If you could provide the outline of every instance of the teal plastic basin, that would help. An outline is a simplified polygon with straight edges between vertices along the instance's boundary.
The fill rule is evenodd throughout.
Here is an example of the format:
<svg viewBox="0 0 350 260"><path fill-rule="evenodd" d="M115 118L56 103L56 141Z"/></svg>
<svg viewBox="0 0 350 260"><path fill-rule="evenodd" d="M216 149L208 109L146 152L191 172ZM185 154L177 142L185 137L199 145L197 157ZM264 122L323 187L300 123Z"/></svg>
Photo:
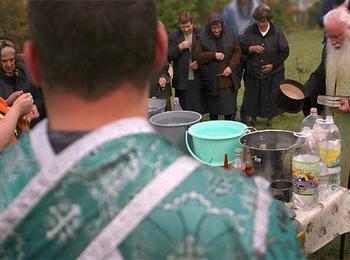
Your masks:
<svg viewBox="0 0 350 260"><path fill-rule="evenodd" d="M207 165L214 166L223 166L224 162L224 155L227 154L229 163L231 163L234 159L234 150L237 148L242 148L242 144L240 144L239 139L247 131L247 126L240 122L224 120L217 120L213 121L202 122L191 126L186 133L186 146L190 154L199 161Z"/></svg>

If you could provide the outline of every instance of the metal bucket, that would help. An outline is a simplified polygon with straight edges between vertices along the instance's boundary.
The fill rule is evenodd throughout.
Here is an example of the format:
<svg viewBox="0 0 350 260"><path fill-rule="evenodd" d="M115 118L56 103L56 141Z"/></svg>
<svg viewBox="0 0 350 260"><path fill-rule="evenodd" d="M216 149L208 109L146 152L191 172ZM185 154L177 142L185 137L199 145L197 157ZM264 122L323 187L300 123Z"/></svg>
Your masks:
<svg viewBox="0 0 350 260"><path fill-rule="evenodd" d="M150 122L158 133L164 136L170 140L173 144L184 151L186 151L185 144L185 133L188 128L192 125L199 122L202 118L201 114L193 111L179 110L181 111L172 111L164 112L157 114L153 116L149 119Z"/></svg>
<svg viewBox="0 0 350 260"><path fill-rule="evenodd" d="M264 130L253 132L243 135L240 139L240 143L244 146L245 152L245 162L252 161L253 175L259 175L271 181L276 180L292 180L292 176L291 172L292 168L292 148L296 145L297 137L294 132L279 130Z"/></svg>
<svg viewBox="0 0 350 260"><path fill-rule="evenodd" d="M149 118L153 116L154 115L158 114L165 111L166 104L166 100L161 99L149 98L148 99L148 110Z"/></svg>

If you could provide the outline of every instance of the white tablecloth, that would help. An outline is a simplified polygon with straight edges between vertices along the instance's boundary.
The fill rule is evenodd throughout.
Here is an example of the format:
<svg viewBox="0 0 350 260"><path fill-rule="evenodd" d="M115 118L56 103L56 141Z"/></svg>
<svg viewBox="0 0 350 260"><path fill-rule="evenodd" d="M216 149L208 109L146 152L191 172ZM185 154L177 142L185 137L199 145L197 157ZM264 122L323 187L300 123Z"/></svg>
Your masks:
<svg viewBox="0 0 350 260"><path fill-rule="evenodd" d="M310 210L296 210L296 218L302 225L305 231L305 253L313 253L331 241L336 237L344 233L350 232L350 190L342 187L338 191L330 193L325 200L318 203L316 207Z"/></svg>

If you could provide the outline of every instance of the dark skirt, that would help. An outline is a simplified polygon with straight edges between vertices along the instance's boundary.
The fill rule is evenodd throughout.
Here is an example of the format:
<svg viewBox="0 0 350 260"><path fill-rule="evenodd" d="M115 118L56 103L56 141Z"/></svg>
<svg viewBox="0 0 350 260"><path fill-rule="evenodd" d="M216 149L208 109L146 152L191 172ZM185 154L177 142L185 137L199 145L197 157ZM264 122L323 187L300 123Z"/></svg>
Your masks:
<svg viewBox="0 0 350 260"><path fill-rule="evenodd" d="M199 88L195 87L194 81L192 81L188 80L187 90L183 90L175 89L175 96L179 98L180 104L183 110L189 110L197 112L202 114L207 113L207 107L205 94L202 88Z"/></svg>
<svg viewBox="0 0 350 260"><path fill-rule="evenodd" d="M208 103L208 111L210 114L219 115L223 115L234 114L236 113L237 105L237 91L235 91L231 88L226 88L224 89L219 89L218 96L207 95L209 96L207 97Z"/></svg>
<svg viewBox="0 0 350 260"><path fill-rule="evenodd" d="M271 94L273 90L279 87L281 81L284 80L284 73L277 73L266 79L257 79L252 77L247 74L245 76L244 83L244 87L245 87L242 105L241 109L241 113L247 116L255 116L264 117L273 117L277 115L282 113L283 111L277 107L271 98Z"/></svg>

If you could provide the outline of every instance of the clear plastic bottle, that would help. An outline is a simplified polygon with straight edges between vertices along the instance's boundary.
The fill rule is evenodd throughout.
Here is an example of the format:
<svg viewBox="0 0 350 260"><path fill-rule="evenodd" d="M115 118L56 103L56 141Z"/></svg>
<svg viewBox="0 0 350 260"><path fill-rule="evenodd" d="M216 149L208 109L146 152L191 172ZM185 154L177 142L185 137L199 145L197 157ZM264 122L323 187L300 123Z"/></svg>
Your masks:
<svg viewBox="0 0 350 260"><path fill-rule="evenodd" d="M318 189L320 170L320 159L319 154L318 147L313 140L312 132L309 127L304 127L300 134L293 152L292 164L293 184L293 199L294 205L298 208L303 209L307 209L311 208L315 206L318 200Z"/></svg>
<svg viewBox="0 0 350 260"><path fill-rule="evenodd" d="M340 180L341 168L340 164L341 160L341 138L340 133L338 128L335 124L332 116L327 116L325 122L325 127L328 131L327 142L327 146L319 151L322 159L323 157L326 162L329 176L329 187L333 190L339 189L340 184Z"/></svg>
<svg viewBox="0 0 350 260"><path fill-rule="evenodd" d="M313 134L315 145L318 145L320 156L320 173L318 190L319 198L321 201L326 199L328 194L329 181L329 177L327 165L327 159L320 153L325 149L327 149L328 135L329 132L325 126L325 120L321 119L317 119L315 124L314 125L313 130Z"/></svg>
<svg viewBox="0 0 350 260"><path fill-rule="evenodd" d="M242 157L242 149L240 148L236 148L235 151L235 158L232 163L232 167L234 171L237 170L243 172L245 171L245 165L244 161Z"/></svg>
<svg viewBox="0 0 350 260"><path fill-rule="evenodd" d="M182 110L182 108L180 104L179 99L178 97L174 97L173 111L177 111Z"/></svg>
<svg viewBox="0 0 350 260"><path fill-rule="evenodd" d="M315 124L317 119L322 119L322 117L318 115L318 112L316 107L312 107L310 110L310 114L304 118L301 125L301 130L304 127L310 127L308 128L313 129L314 124Z"/></svg>

